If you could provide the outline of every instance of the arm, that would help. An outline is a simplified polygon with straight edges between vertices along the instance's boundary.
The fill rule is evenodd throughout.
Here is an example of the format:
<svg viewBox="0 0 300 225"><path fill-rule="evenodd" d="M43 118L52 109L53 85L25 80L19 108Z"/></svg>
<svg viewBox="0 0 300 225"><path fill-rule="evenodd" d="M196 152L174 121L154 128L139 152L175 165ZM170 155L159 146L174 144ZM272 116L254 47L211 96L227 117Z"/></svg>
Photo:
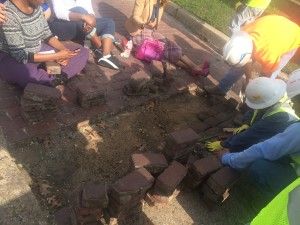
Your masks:
<svg viewBox="0 0 300 225"><path fill-rule="evenodd" d="M231 152L235 152L244 150L252 145L269 138L278 133L283 131L288 125L289 117L288 113L284 112L280 112L260 120L256 123L251 126L246 130L233 136L222 142L222 147L229 148Z"/></svg>
<svg viewBox="0 0 300 225"><path fill-rule="evenodd" d="M64 1L60 0L51 0L52 6L53 6L53 10L55 14L58 19L70 21L69 18L69 13L70 13L69 9L67 9L64 3Z"/></svg>
<svg viewBox="0 0 300 225"><path fill-rule="evenodd" d="M85 9L86 11L87 9L88 14L92 14L95 15L92 5L92 4L91 0L77 0L77 6L79 6Z"/></svg>
<svg viewBox="0 0 300 225"><path fill-rule="evenodd" d="M300 123L294 123L287 128L283 133L280 133L265 141L252 146L242 152L238 153L234 153L224 154L221 160L224 165L228 165L234 168L245 168L253 162L258 159L276 160L286 155L289 155L300 151L300 135L298 135L300 128Z"/></svg>
<svg viewBox="0 0 300 225"><path fill-rule="evenodd" d="M136 0L134 6L134 8L132 14L133 21L139 26L142 27L144 24L144 22L141 17L144 9L145 7L145 1L143 0Z"/></svg>
<svg viewBox="0 0 300 225"><path fill-rule="evenodd" d="M3 23L5 23L7 20L7 15L5 11L4 10L5 6L1 3L0 4L0 24Z"/></svg>

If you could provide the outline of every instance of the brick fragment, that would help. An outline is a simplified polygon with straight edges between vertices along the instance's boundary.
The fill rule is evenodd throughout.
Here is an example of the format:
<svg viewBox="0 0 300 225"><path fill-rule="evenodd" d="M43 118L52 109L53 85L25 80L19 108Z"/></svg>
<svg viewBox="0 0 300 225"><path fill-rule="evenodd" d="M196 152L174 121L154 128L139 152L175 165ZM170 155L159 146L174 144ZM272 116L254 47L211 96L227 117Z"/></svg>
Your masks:
<svg viewBox="0 0 300 225"><path fill-rule="evenodd" d="M46 67L46 70L48 74L61 74L61 68L60 64L54 61L49 61L45 63Z"/></svg>
<svg viewBox="0 0 300 225"><path fill-rule="evenodd" d="M239 172L229 167L223 167L215 173L211 175L207 181L207 184L216 194L221 195L226 192L226 190L231 188L237 181L239 178Z"/></svg>
<svg viewBox="0 0 300 225"><path fill-rule="evenodd" d="M153 192L155 195L170 196L172 195L176 188L186 175L187 171L186 167L185 167L177 161L173 161L170 166L166 169L165 169L163 173L159 175L156 181Z"/></svg>
<svg viewBox="0 0 300 225"><path fill-rule="evenodd" d="M61 93L56 88L52 88L44 85L41 85L30 83L25 87L23 97L30 100L43 102L53 100L57 100L61 98Z"/></svg>
<svg viewBox="0 0 300 225"><path fill-rule="evenodd" d="M149 153L133 154L132 156L132 160L134 168L137 169L143 167L148 170L151 174L156 174L161 173L164 169L168 167L168 164L163 154L150 153L149 151Z"/></svg>
<svg viewBox="0 0 300 225"><path fill-rule="evenodd" d="M106 208L108 204L108 200L107 189L108 191L107 185L105 182L97 181L90 181L86 182L83 189L82 198L82 206L88 208Z"/></svg>

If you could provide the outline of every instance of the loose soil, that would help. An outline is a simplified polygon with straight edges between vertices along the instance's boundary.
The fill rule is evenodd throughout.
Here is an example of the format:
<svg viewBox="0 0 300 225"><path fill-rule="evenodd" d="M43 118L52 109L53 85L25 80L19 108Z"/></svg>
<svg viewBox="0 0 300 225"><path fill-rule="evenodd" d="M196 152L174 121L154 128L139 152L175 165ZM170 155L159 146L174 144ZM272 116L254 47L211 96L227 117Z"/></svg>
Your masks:
<svg viewBox="0 0 300 225"><path fill-rule="evenodd" d="M155 152L162 152L165 144L165 135L173 131L190 127L198 121L196 114L207 107L207 100L192 93L187 93L161 102L150 101L145 105L127 110L113 116L98 118L88 123L82 123L75 127L69 127L44 137L35 139L24 145L17 145L9 148L10 154L16 159L16 163L28 178L32 188L43 209L52 214L61 207L69 205L84 182L90 180L102 180L111 185L117 180L128 173L131 154L148 151ZM239 187L248 186L239 183L229 198L224 203L210 211L202 200L198 190L190 191L181 191L179 195L168 204L151 207L144 203L143 214L133 222L123 221L124 224L169 224L186 224L225 225L244 224L250 221L254 214L247 205L247 200Z"/></svg>

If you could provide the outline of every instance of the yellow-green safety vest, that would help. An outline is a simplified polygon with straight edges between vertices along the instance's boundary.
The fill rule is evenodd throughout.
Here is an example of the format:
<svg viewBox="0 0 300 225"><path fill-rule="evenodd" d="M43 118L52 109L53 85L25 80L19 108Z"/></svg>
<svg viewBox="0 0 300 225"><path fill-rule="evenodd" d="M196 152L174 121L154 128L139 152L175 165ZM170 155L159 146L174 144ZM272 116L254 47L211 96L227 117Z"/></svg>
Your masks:
<svg viewBox="0 0 300 225"><path fill-rule="evenodd" d="M300 223L300 177L282 191L263 209L260 212L253 220L249 225L299 225Z"/></svg>
<svg viewBox="0 0 300 225"><path fill-rule="evenodd" d="M248 0L247 2L246 0L246 5L254 8L258 8L263 9L267 8L269 4L272 1L270 0Z"/></svg>

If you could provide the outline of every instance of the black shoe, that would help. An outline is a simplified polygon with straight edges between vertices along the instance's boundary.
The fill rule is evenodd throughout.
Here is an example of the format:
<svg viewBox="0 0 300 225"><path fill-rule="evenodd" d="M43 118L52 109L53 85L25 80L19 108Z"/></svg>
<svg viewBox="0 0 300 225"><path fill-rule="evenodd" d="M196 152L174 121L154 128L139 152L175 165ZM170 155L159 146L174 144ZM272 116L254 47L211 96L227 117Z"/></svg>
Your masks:
<svg viewBox="0 0 300 225"><path fill-rule="evenodd" d="M62 72L61 74L54 75L55 77L55 79L51 81L50 80L49 86L51 87L55 87L61 85L66 85L68 81L68 77L66 73Z"/></svg>
<svg viewBox="0 0 300 225"><path fill-rule="evenodd" d="M119 61L114 56L110 55L105 55L107 56L104 56L98 59L97 64L105 67L117 70L119 70Z"/></svg>

